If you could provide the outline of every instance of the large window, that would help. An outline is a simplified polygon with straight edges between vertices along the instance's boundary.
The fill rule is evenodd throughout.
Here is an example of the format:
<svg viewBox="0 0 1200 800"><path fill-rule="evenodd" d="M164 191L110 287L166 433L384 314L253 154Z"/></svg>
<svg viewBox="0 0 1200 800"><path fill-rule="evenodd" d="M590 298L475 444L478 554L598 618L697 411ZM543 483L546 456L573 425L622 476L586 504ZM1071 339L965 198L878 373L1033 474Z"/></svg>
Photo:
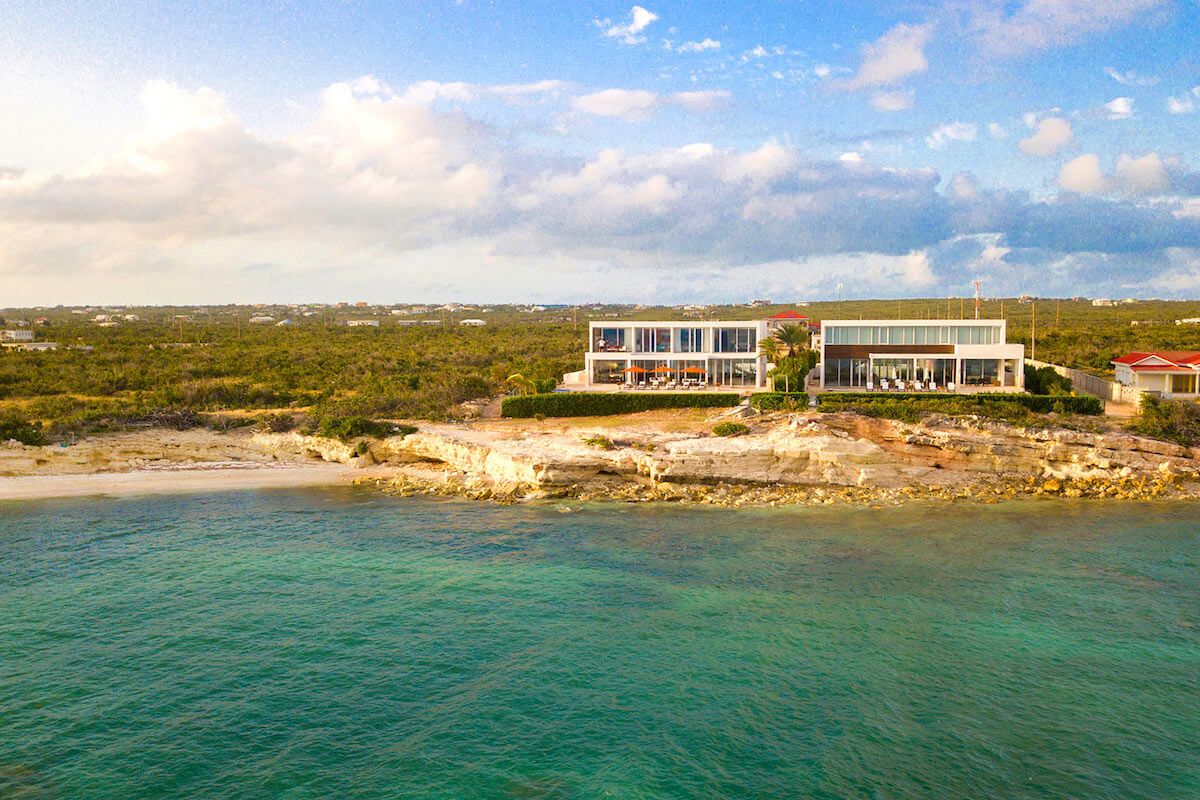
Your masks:
<svg viewBox="0 0 1200 800"><path fill-rule="evenodd" d="M747 353L756 352L757 343L756 338L757 331L752 328L747 327L743 328L719 328L715 330L716 342L715 352L732 353Z"/></svg>
<svg viewBox="0 0 1200 800"><path fill-rule="evenodd" d="M623 383L625 379L625 361L598 359L593 361L592 382L597 384L608 383Z"/></svg>
<svg viewBox="0 0 1200 800"><path fill-rule="evenodd" d="M1000 325L946 325L864 325L830 326L825 330L826 344L883 345L1001 344Z"/></svg>
<svg viewBox="0 0 1200 800"><path fill-rule="evenodd" d="M864 359L829 359L824 366L824 383L826 387L856 387L865 386L868 361Z"/></svg>
<svg viewBox="0 0 1200 800"><path fill-rule="evenodd" d="M992 386L999 385L999 371L1001 364L1001 360L993 359L964 359L962 363L963 383L969 386Z"/></svg>
<svg viewBox="0 0 1200 800"><path fill-rule="evenodd" d="M636 352L648 353L665 352L670 352L671 348L670 328L636 328L635 333Z"/></svg>
<svg viewBox="0 0 1200 800"><path fill-rule="evenodd" d="M627 350L626 343L626 329L612 327L594 329L595 337L593 344L596 352L623 352Z"/></svg>
<svg viewBox="0 0 1200 800"><path fill-rule="evenodd" d="M703 341L703 328L685 328L680 330L680 352L703 352L704 348Z"/></svg>
<svg viewBox="0 0 1200 800"><path fill-rule="evenodd" d="M729 386L753 386L757 385L756 361L739 359L714 359L711 363L710 372L713 384Z"/></svg>

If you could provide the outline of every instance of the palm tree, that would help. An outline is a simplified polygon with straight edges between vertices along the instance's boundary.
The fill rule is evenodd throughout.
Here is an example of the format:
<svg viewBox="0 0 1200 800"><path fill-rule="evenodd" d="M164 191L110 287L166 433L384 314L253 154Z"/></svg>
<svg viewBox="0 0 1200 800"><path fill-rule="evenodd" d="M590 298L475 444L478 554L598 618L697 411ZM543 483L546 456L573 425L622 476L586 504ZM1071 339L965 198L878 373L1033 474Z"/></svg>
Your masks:
<svg viewBox="0 0 1200 800"><path fill-rule="evenodd" d="M506 378L506 384L509 388L512 394L519 395L534 394L536 391L536 387L533 381L518 373L514 373Z"/></svg>
<svg viewBox="0 0 1200 800"><path fill-rule="evenodd" d="M775 338L787 349L787 357L793 357L806 347L808 342L808 331L806 327L798 324L786 324L779 327L775 334Z"/></svg>

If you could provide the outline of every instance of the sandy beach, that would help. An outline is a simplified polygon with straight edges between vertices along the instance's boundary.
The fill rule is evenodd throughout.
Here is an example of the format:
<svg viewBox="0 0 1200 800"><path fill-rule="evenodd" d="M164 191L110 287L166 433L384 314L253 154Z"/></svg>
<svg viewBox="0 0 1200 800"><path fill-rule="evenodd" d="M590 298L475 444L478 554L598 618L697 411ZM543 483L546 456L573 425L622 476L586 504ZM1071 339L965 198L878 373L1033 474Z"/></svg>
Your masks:
<svg viewBox="0 0 1200 800"><path fill-rule="evenodd" d="M307 464L251 465L207 465L168 469L149 469L115 473L25 475L0 479L0 501L32 500L60 497L100 496L129 496L255 489L292 488L343 484L348 485L356 478L365 477L366 471L342 464L311 463Z"/></svg>

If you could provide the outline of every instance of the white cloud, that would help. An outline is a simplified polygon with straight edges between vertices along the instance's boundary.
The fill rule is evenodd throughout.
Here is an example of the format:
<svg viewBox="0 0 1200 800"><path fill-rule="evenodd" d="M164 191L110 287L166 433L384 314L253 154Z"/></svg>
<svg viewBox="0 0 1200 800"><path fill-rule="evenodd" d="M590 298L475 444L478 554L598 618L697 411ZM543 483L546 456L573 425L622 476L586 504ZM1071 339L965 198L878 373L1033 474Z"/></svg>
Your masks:
<svg viewBox="0 0 1200 800"><path fill-rule="evenodd" d="M823 79L829 77L832 71L831 65L821 63L815 65L813 68L813 72L816 77Z"/></svg>
<svg viewBox="0 0 1200 800"><path fill-rule="evenodd" d="M608 19L592 21L594 24L601 28L604 36L616 39L627 45L642 44L647 40L643 33L648 26L659 18L656 14L640 6L635 5L631 9L628 24L616 24Z"/></svg>
<svg viewBox="0 0 1200 800"><path fill-rule="evenodd" d="M1166 165L1157 153L1152 152L1140 157L1122 154L1117 158L1112 176L1104 174L1098 157L1093 154L1085 154L1065 164L1060 172L1058 183L1061 188L1081 194L1099 194L1117 192L1132 195L1149 195L1162 193L1170 187L1171 181Z"/></svg>
<svg viewBox="0 0 1200 800"><path fill-rule="evenodd" d="M572 107L577 111L596 116L619 118L628 121L645 121L658 108L671 105L678 106L694 112L705 112L713 110L730 99L730 92L722 90L694 91L663 95L644 90L630 90L613 88L572 98Z"/></svg>
<svg viewBox="0 0 1200 800"><path fill-rule="evenodd" d="M1196 102L1200 100L1200 86L1196 86L1189 92L1177 97L1173 96L1167 98L1167 109L1169 113L1177 115L1193 113L1196 109Z"/></svg>
<svg viewBox="0 0 1200 800"><path fill-rule="evenodd" d="M911 76L925 72L929 66L924 51L933 31L932 23L912 25L902 23L893 27L877 40L862 46L862 62L856 74L842 85L848 91L895 85L903 82Z"/></svg>
<svg viewBox="0 0 1200 800"><path fill-rule="evenodd" d="M1058 178L1058 185L1062 188L1076 193L1091 194L1107 192L1110 188L1110 182L1103 173L1100 166L1099 159L1095 154L1084 154L1064 164L1061 169Z"/></svg>
<svg viewBox="0 0 1200 800"><path fill-rule="evenodd" d="M1152 152L1138 158L1123 154L1118 157L1114 171L1115 179L1122 190L1132 194L1153 194L1165 191L1172 184L1166 168L1159 154Z"/></svg>
<svg viewBox="0 0 1200 800"><path fill-rule="evenodd" d="M979 128L973 123L957 121L937 127L926 137L927 146L933 149L941 149L950 142L975 141Z"/></svg>
<svg viewBox="0 0 1200 800"><path fill-rule="evenodd" d="M871 105L877 110L889 112L897 112L912 109L915 103L913 95L907 92L881 92L872 96Z"/></svg>
<svg viewBox="0 0 1200 800"><path fill-rule="evenodd" d="M1123 85L1130 86L1147 86L1156 84L1159 80L1155 77L1142 75L1133 71L1122 72L1110 66L1104 68L1104 72L1115 81Z"/></svg>
<svg viewBox="0 0 1200 800"><path fill-rule="evenodd" d="M1014 57L1033 51L1073 44L1091 35L1127 26L1139 18L1164 6L1167 0L1024 0L1014 8L997 2L979 2L972 7L969 29L985 54L995 57Z"/></svg>
<svg viewBox="0 0 1200 800"><path fill-rule="evenodd" d="M1134 117L1134 101L1128 97L1118 97L1103 105L1109 120L1122 120Z"/></svg>
<svg viewBox="0 0 1200 800"><path fill-rule="evenodd" d="M1002 125L992 122L988 124L989 134L995 139L1006 139L1008 134L1006 129Z"/></svg>
<svg viewBox="0 0 1200 800"><path fill-rule="evenodd" d="M706 38L700 41L688 41L673 47L667 42L664 49L673 50L680 53L694 53L720 49L721 45L720 41L709 38Z"/></svg>
<svg viewBox="0 0 1200 800"><path fill-rule="evenodd" d="M1021 151L1028 155L1038 157L1048 157L1056 154L1074 142L1074 134L1068 121L1060 117L1048 117L1038 121L1034 132L1030 137L1020 140L1018 144Z"/></svg>
<svg viewBox="0 0 1200 800"><path fill-rule="evenodd" d="M440 100L462 102L470 102L488 98L497 98L510 103L519 103L536 96L543 95L555 96L574 88L574 84L559 80L543 80L530 83L491 85L456 82L427 81L410 84L401 96L404 101L425 105L430 105ZM356 90L367 93L391 90L372 76L356 79Z"/></svg>

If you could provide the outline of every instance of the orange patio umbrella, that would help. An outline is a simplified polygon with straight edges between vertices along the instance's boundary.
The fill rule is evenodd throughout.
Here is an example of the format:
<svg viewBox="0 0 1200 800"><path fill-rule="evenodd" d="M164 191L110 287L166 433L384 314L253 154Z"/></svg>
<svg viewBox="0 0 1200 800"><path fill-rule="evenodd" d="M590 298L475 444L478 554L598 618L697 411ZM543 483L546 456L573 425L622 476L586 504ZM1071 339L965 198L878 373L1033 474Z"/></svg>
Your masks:
<svg viewBox="0 0 1200 800"><path fill-rule="evenodd" d="M682 372L694 374L698 373L703 374L707 373L704 368L693 366L682 369Z"/></svg>
<svg viewBox="0 0 1200 800"><path fill-rule="evenodd" d="M666 365L660 365L650 372L657 373L670 373L674 371L673 368Z"/></svg>
<svg viewBox="0 0 1200 800"><path fill-rule="evenodd" d="M622 372L631 373L645 373L648 371L641 367L634 365L635 366L630 366L623 369Z"/></svg>

